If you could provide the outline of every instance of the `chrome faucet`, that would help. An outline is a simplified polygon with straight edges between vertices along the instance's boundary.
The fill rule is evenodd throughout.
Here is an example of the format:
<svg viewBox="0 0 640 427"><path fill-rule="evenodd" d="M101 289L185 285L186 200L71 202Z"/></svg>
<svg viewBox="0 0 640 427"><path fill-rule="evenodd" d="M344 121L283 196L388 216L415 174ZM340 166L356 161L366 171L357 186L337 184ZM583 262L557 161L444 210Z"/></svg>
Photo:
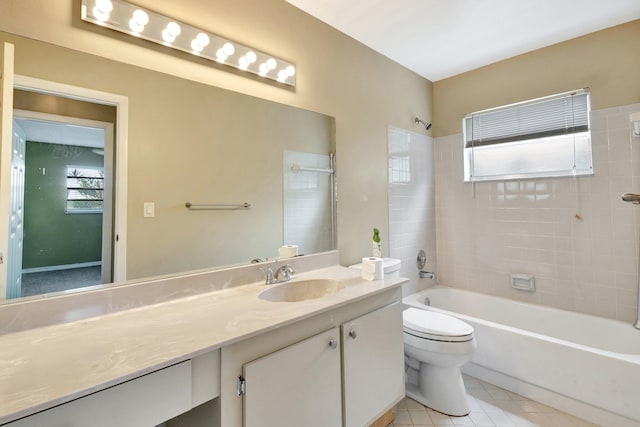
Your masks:
<svg viewBox="0 0 640 427"><path fill-rule="evenodd" d="M289 264L287 264L280 267L276 270L274 274L275 280L277 283L290 281L291 277L295 272L294 268Z"/></svg>
<svg viewBox="0 0 640 427"><path fill-rule="evenodd" d="M275 280L274 274L272 268L268 267L264 268L261 268L261 270L266 271L266 278L265 283L266 285L270 285L276 283L276 278Z"/></svg>
<svg viewBox="0 0 640 427"><path fill-rule="evenodd" d="M276 269L275 274L271 267L265 267L260 269L266 272L265 284L268 285L286 282L290 280L292 275L295 273L295 269L289 264L286 264Z"/></svg>

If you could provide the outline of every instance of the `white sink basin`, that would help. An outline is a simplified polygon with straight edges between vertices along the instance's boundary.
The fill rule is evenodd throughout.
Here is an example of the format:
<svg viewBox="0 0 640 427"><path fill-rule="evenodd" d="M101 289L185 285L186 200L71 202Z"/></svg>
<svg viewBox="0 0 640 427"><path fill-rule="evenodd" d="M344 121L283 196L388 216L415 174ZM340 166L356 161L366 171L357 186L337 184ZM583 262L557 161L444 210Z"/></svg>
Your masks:
<svg viewBox="0 0 640 427"><path fill-rule="evenodd" d="M294 302L319 298L336 293L345 287L344 282L328 279L311 279L288 282L283 284L275 285L262 292L257 296L261 299L274 302Z"/></svg>

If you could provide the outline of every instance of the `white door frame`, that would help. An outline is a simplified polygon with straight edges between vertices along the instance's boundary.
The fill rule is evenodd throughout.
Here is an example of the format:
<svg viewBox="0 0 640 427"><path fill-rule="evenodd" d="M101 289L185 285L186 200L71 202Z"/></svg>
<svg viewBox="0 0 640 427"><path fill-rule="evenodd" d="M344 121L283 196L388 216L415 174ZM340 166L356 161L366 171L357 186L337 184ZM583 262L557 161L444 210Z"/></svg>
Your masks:
<svg viewBox="0 0 640 427"><path fill-rule="evenodd" d="M128 161L128 97L120 95L44 80L15 74L14 79L14 88L32 92L56 95L61 97L99 104L108 105L116 107L116 115L115 152L116 163L114 173L114 201L115 205L113 221L114 240L113 245L113 281L118 282L126 280L127 231L127 183ZM0 206L0 210L8 212L9 206Z"/></svg>
<svg viewBox="0 0 640 427"><path fill-rule="evenodd" d="M13 137L12 125L13 107L14 50L14 45L5 42L0 47L0 141L4 142L0 146L0 300L5 299L7 292L8 270L8 263L6 259L9 245L9 220L11 205L10 199L11 187L11 164Z"/></svg>

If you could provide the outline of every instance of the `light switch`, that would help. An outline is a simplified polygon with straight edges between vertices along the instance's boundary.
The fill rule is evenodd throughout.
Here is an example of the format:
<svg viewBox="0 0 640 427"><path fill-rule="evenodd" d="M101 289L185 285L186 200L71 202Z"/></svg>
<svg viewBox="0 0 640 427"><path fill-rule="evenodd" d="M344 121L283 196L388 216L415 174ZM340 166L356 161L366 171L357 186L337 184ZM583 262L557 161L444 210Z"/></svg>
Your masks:
<svg viewBox="0 0 640 427"><path fill-rule="evenodd" d="M144 202L144 209L143 213L144 217L154 217L155 215L155 203L153 202Z"/></svg>

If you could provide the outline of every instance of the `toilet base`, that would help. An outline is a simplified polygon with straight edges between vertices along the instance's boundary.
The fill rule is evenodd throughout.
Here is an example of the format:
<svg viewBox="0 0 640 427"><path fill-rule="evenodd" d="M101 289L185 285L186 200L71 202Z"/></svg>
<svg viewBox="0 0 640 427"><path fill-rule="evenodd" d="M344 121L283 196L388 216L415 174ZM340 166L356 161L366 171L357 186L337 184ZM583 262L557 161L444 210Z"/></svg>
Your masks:
<svg viewBox="0 0 640 427"><path fill-rule="evenodd" d="M462 378L461 372L459 368L442 368L427 364L421 362L419 374L419 386L410 382L406 382L406 395L411 398L432 409L447 415L456 416L465 416L469 414L470 410L466 390Z"/></svg>

